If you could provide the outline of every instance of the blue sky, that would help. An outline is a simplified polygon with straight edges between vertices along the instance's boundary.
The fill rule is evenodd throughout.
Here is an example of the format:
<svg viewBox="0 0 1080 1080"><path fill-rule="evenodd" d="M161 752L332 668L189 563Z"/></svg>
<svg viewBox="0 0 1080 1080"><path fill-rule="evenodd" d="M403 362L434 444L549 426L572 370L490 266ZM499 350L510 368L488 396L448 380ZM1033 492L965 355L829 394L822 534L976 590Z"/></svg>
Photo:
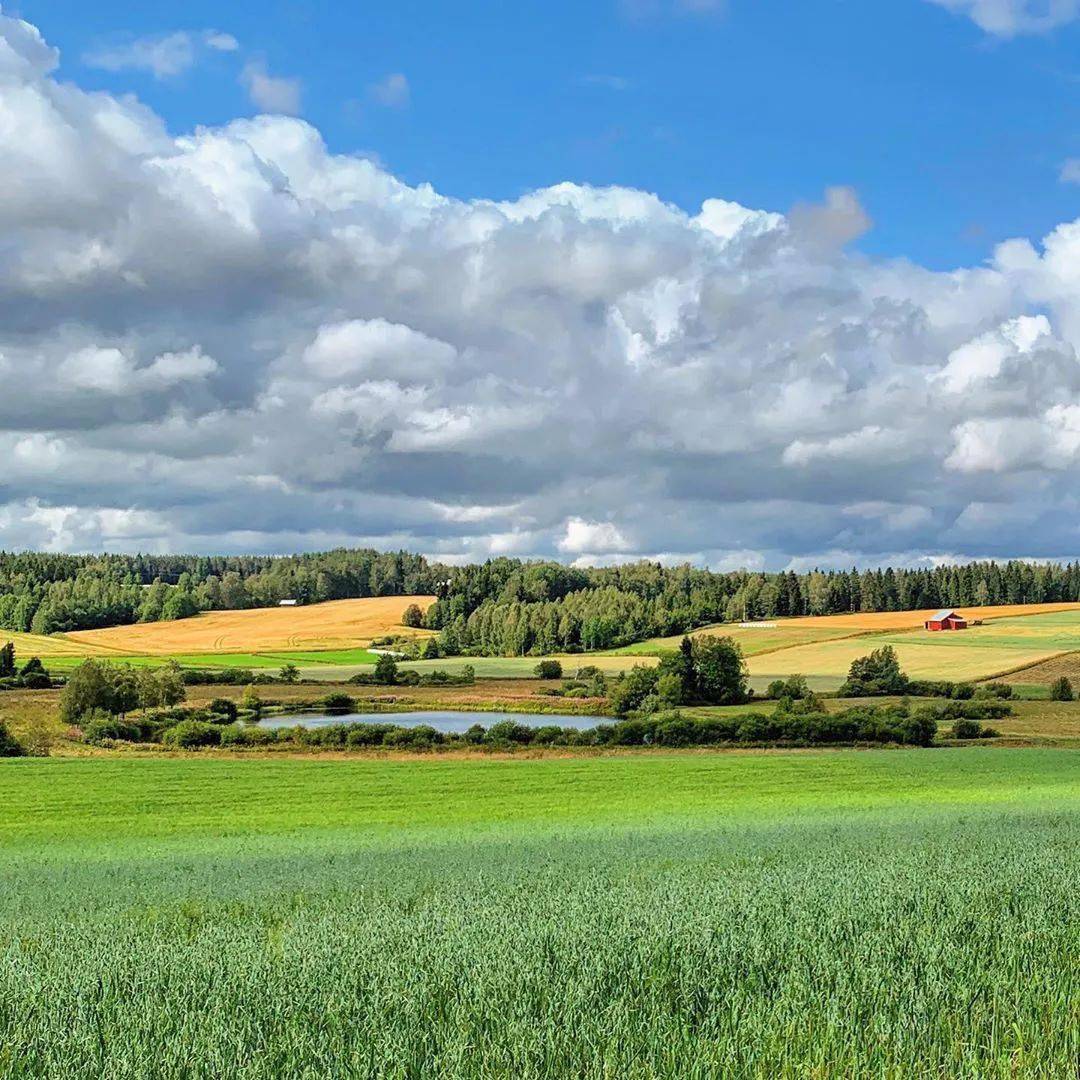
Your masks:
<svg viewBox="0 0 1080 1080"><path fill-rule="evenodd" d="M827 185L851 185L875 224L857 245L869 254L906 257L935 269L979 263L1002 238L1039 237L1078 211L1080 186L1059 181L1063 161L1080 155L1080 24L1006 38L987 33L971 19L925 0L731 0L726 4L576 2L364 3L156 3L23 0L4 9L37 24L62 53L60 75L88 88L137 93L178 133L255 112L237 75L254 57L274 76L300 80L301 115L318 127L334 152L372 152L397 176L457 196L509 198L561 180L640 187L693 212L710 196L781 211L818 198ZM186 72L162 78L137 70L104 71L84 61L96 50L140 37L213 27L236 37L237 52L203 54ZM404 75L408 90L395 105L380 104L373 87L392 74Z"/></svg>

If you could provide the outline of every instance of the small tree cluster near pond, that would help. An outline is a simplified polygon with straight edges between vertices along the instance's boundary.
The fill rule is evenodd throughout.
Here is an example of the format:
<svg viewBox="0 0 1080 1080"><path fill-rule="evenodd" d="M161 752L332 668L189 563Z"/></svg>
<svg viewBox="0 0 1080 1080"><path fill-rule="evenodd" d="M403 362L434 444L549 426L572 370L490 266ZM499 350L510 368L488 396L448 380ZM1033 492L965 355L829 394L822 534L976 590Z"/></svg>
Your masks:
<svg viewBox="0 0 1080 1080"><path fill-rule="evenodd" d="M684 637L677 652L664 654L656 667L636 666L609 686L609 700L616 716L645 715L680 705L696 703L721 705L740 704L749 700L747 669L740 646L731 638L705 635L694 638Z"/></svg>
<svg viewBox="0 0 1080 1080"><path fill-rule="evenodd" d="M122 716L138 708L168 707L182 702L186 695L182 672L174 661L157 669L137 668L89 659L73 670L61 694L60 717L66 723L77 724L89 715Z"/></svg>

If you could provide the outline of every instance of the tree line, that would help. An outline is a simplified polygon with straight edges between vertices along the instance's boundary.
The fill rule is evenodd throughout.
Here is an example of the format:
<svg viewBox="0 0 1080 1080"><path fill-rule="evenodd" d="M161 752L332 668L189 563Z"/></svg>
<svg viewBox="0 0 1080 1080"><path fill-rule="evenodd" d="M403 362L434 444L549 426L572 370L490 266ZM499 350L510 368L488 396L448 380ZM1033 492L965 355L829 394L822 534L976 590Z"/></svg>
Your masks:
<svg viewBox="0 0 1080 1080"><path fill-rule="evenodd" d="M340 549L291 556L69 555L0 552L0 629L48 633L188 617L199 612L274 606L285 598L307 603L359 597L424 594L438 597L419 622L438 633L441 654L538 655L554 651L588 651L619 646L649 637L676 635L710 623L856 612L1080 600L1080 563L973 562L962 566L770 573L741 571L718 573L687 565L670 567L646 560L622 566L588 568L504 558L463 566L446 566L408 552L381 553L370 549Z"/></svg>

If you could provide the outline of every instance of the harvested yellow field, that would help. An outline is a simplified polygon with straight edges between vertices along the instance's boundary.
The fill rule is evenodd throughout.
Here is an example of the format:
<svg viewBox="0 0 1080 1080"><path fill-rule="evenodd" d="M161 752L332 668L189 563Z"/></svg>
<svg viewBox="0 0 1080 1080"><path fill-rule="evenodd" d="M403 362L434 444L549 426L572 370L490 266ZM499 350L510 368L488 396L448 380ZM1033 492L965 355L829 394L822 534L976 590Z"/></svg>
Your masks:
<svg viewBox="0 0 1080 1080"><path fill-rule="evenodd" d="M920 609L915 610L892 612L872 612L822 616L810 616L778 621L778 627L811 627L846 628L854 632L863 631L868 632L907 629L920 627L939 609ZM981 607L958 607L958 612L970 621L1022 616L1031 616L1059 612L1080 611L1080 603L1064 603L1004 605Z"/></svg>
<svg viewBox="0 0 1080 1080"><path fill-rule="evenodd" d="M0 646L10 642L15 645L17 661L21 663L34 656L43 658L48 657L105 655L113 650L76 642L61 635L53 635L49 636L0 630Z"/></svg>
<svg viewBox="0 0 1080 1080"><path fill-rule="evenodd" d="M368 645L374 637L401 632L425 636L426 631L405 628L400 621L407 607L415 603L425 610L434 602L434 596L396 596L340 600L305 606L210 612L186 620L150 623L69 633L66 640L103 651L144 656L222 652L249 652L273 649L304 649L311 650L349 648Z"/></svg>

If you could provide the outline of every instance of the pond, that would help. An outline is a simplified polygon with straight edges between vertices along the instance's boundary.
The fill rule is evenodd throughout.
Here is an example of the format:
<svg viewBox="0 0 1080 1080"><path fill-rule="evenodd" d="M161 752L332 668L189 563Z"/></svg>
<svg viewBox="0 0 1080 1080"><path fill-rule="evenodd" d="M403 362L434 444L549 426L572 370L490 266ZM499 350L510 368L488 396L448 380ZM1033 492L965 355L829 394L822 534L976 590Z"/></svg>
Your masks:
<svg viewBox="0 0 1080 1080"><path fill-rule="evenodd" d="M259 726L272 729L298 726L313 728L345 723L387 723L402 727L429 726L444 734L463 733L476 723L488 728L497 723L508 720L535 728L550 725L585 730L610 720L604 717L550 714L530 714L495 712L467 712L430 710L395 713L349 713L333 715L310 713L272 716L259 720Z"/></svg>

